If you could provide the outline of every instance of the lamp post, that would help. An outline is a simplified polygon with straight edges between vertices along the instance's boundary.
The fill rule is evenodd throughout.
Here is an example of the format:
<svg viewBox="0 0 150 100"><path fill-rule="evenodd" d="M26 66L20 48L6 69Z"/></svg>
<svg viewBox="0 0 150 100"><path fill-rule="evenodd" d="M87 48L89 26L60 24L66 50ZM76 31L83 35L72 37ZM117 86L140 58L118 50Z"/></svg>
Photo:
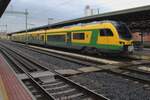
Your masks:
<svg viewBox="0 0 150 100"><path fill-rule="evenodd" d="M28 28L28 11L29 10L25 9L25 18L26 30L26 46L28 43L28 34L27 36L28 30L27 31Z"/></svg>
<svg viewBox="0 0 150 100"><path fill-rule="evenodd" d="M5 34L3 33L7 34L7 26L8 28L7 24L5 25L0 25L0 27L4 27L6 28L4 29L1 28L1 33Z"/></svg>
<svg viewBox="0 0 150 100"><path fill-rule="evenodd" d="M140 48L142 51L144 44L144 33L142 31L139 35L141 36L141 44Z"/></svg>
<svg viewBox="0 0 150 100"><path fill-rule="evenodd" d="M26 36L26 44L28 44L27 41L28 43L28 38L27 34L28 30L28 14L29 14L27 9L25 9L25 12L19 11L7 11L4 13L11 14L16 14L21 15L25 15L25 24Z"/></svg>

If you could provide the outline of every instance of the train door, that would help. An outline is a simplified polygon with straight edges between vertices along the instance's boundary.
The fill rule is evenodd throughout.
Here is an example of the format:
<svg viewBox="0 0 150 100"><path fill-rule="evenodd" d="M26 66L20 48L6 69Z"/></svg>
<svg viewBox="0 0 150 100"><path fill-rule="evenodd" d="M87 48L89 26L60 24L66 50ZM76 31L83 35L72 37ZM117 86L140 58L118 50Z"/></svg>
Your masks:
<svg viewBox="0 0 150 100"><path fill-rule="evenodd" d="M114 35L111 29L105 29L105 35L107 38L107 45L111 45L114 44L115 41L114 36Z"/></svg>
<svg viewBox="0 0 150 100"><path fill-rule="evenodd" d="M112 44L114 44L115 41L113 32L112 31L110 28L103 28L105 29L100 29L99 31L98 44L102 46L99 46L103 49L107 49L108 50Z"/></svg>
<svg viewBox="0 0 150 100"><path fill-rule="evenodd" d="M106 34L106 29L100 29L99 32L98 41L97 42L99 43L96 43L102 46L102 48L105 48L104 45L105 47L107 43L108 45L108 38Z"/></svg>
<svg viewBox="0 0 150 100"><path fill-rule="evenodd" d="M71 46L71 41L72 43L71 38L71 32L68 32L67 35L66 39L67 37L67 41L65 42L67 42L67 46Z"/></svg>

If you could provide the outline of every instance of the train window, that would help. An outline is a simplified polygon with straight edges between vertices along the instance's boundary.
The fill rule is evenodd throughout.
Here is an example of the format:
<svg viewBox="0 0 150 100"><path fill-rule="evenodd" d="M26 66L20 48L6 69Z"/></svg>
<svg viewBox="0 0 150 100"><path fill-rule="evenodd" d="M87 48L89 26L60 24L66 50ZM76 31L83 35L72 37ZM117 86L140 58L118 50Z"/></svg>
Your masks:
<svg viewBox="0 0 150 100"><path fill-rule="evenodd" d="M121 23L117 23L116 27L117 25L117 30L119 34L119 36L120 38L129 40L132 39L132 36L127 26L124 24L120 22Z"/></svg>
<svg viewBox="0 0 150 100"><path fill-rule="evenodd" d="M84 40L85 38L85 34L83 33L73 33L73 39L75 39Z"/></svg>
<svg viewBox="0 0 150 100"><path fill-rule="evenodd" d="M100 36L113 36L113 32L109 29L100 29Z"/></svg>
<svg viewBox="0 0 150 100"><path fill-rule="evenodd" d="M48 35L47 38L48 41L61 42L65 42L65 35Z"/></svg>

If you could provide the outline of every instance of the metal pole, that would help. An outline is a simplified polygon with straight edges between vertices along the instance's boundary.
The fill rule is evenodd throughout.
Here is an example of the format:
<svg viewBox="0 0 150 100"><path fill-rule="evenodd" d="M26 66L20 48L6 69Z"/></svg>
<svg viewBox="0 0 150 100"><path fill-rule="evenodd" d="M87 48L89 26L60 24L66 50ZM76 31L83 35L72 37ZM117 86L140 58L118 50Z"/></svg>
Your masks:
<svg viewBox="0 0 150 100"><path fill-rule="evenodd" d="M141 33L141 51L143 49L144 43L144 35L142 31Z"/></svg>
<svg viewBox="0 0 150 100"><path fill-rule="evenodd" d="M144 33L142 31L141 36L141 40L143 46L144 40Z"/></svg>
<svg viewBox="0 0 150 100"><path fill-rule="evenodd" d="M98 9L98 14L100 14L100 9L98 7L97 11Z"/></svg>
<svg viewBox="0 0 150 100"><path fill-rule="evenodd" d="M91 9L91 15L93 15L93 13L94 9Z"/></svg>
<svg viewBox="0 0 150 100"><path fill-rule="evenodd" d="M5 26L6 28L4 37L5 36L7 40L7 24Z"/></svg>
<svg viewBox="0 0 150 100"><path fill-rule="evenodd" d="M6 35L7 33L7 27L8 27L6 23Z"/></svg>
<svg viewBox="0 0 150 100"><path fill-rule="evenodd" d="M27 37L28 29L27 31L28 27L27 25L28 23L28 11L29 10L25 9L25 20L26 32L26 46L28 43L28 35Z"/></svg>

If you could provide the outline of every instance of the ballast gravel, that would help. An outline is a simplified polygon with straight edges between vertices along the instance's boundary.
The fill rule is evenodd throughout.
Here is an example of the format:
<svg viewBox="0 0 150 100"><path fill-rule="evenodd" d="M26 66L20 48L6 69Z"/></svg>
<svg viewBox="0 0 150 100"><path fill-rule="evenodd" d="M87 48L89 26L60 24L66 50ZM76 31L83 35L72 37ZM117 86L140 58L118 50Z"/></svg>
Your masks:
<svg viewBox="0 0 150 100"><path fill-rule="evenodd" d="M9 45L22 52L26 54L27 54L35 59L40 61L50 66L48 67L53 70L69 69L76 69L84 67L89 67L86 65L77 63L68 61L64 59L59 58L47 55L48 54L42 54L35 51L29 50L31 49L26 49L24 46L17 44L10 43Z"/></svg>
<svg viewBox="0 0 150 100"><path fill-rule="evenodd" d="M105 72L97 72L93 73L86 73L74 76L72 76L69 78L76 82L87 87L88 88L92 90L109 98L112 100L150 100L150 86L148 84L144 84L127 79L123 78L123 77L112 74Z"/></svg>

